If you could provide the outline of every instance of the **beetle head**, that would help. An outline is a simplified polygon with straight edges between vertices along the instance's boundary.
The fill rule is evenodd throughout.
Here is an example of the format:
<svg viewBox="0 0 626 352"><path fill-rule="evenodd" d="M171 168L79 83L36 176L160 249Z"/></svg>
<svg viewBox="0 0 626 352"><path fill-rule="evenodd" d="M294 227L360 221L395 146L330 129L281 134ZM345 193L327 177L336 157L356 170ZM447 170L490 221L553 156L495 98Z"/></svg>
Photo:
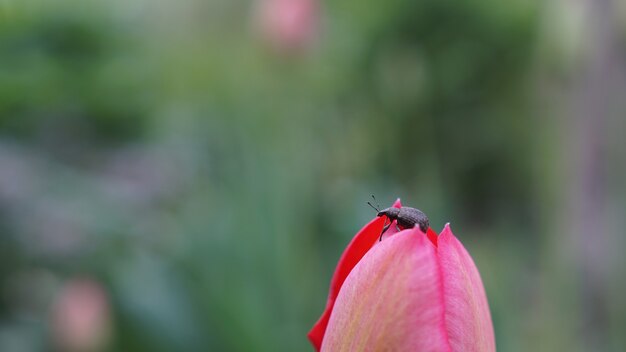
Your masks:
<svg viewBox="0 0 626 352"><path fill-rule="evenodd" d="M384 215L391 219L396 219L399 213L400 209L395 207L389 207L378 212L377 216L379 217Z"/></svg>

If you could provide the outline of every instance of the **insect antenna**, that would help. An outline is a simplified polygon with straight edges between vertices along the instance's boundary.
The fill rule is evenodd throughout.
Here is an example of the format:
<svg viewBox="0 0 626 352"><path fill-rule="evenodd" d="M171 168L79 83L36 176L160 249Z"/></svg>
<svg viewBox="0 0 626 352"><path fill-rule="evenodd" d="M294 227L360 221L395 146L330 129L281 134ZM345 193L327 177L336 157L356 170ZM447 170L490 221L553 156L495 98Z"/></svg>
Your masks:
<svg viewBox="0 0 626 352"><path fill-rule="evenodd" d="M377 202L374 196L375 195L371 195L371 196L376 203L377 205L377 207L375 207L372 203L368 201L367 204L375 210L377 211L375 212L380 212L380 206Z"/></svg>

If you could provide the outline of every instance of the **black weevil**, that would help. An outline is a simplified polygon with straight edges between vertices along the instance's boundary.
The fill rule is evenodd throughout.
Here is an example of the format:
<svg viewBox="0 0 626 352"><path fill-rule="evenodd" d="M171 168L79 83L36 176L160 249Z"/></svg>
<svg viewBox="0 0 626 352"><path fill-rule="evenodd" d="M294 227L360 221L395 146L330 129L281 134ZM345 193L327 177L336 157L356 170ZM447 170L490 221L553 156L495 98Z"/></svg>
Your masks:
<svg viewBox="0 0 626 352"><path fill-rule="evenodd" d="M391 207L381 210L368 202L371 207L377 211L377 217L385 216L390 219L390 223L385 225L378 241L382 240L382 236L394 220L397 220L397 228L401 227L405 229L412 228L417 225L419 226L422 232L426 233L429 227L429 219L423 212L418 209L410 207L400 207L402 208ZM372 194L372 198L376 199Z"/></svg>

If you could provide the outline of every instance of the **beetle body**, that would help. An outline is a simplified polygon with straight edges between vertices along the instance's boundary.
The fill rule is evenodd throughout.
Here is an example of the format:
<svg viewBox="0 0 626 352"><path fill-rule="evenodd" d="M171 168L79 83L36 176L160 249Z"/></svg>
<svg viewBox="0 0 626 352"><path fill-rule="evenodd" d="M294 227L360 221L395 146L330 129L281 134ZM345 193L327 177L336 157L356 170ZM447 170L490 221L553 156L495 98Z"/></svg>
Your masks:
<svg viewBox="0 0 626 352"><path fill-rule="evenodd" d="M397 220L398 226L406 229L411 228L417 225L419 226L421 231L425 233L429 227L429 220L427 216L421 211L417 209L409 207L403 207L399 208L391 207L382 210L378 212L377 217L385 216L391 220L389 221ZM383 231L383 232L387 229L389 225L387 225Z"/></svg>

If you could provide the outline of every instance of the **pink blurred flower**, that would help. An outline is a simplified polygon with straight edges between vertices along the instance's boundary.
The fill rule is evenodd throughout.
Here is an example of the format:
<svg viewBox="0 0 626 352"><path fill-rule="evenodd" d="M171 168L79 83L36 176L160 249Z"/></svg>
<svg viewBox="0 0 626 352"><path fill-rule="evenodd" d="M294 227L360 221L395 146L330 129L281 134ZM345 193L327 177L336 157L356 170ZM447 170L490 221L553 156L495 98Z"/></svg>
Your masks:
<svg viewBox="0 0 626 352"><path fill-rule="evenodd" d="M262 34L267 41L277 49L291 51L301 49L308 46L314 38L317 31L319 16L318 0L259 0L256 15Z"/></svg>
<svg viewBox="0 0 626 352"><path fill-rule="evenodd" d="M103 351L110 337L110 309L107 294L98 282L87 279L75 279L65 284L53 307L52 314L52 329L54 341L60 351Z"/></svg>
<svg viewBox="0 0 626 352"><path fill-rule="evenodd" d="M495 338L487 299L479 273L471 257L446 224L439 237L430 227L425 235L418 227L397 232L393 223L388 230L383 241L377 242L384 225L384 216L373 220L357 233L342 255L332 279L326 309L308 335L316 350L333 351L495 351ZM399 199L393 206L400 207Z"/></svg>

